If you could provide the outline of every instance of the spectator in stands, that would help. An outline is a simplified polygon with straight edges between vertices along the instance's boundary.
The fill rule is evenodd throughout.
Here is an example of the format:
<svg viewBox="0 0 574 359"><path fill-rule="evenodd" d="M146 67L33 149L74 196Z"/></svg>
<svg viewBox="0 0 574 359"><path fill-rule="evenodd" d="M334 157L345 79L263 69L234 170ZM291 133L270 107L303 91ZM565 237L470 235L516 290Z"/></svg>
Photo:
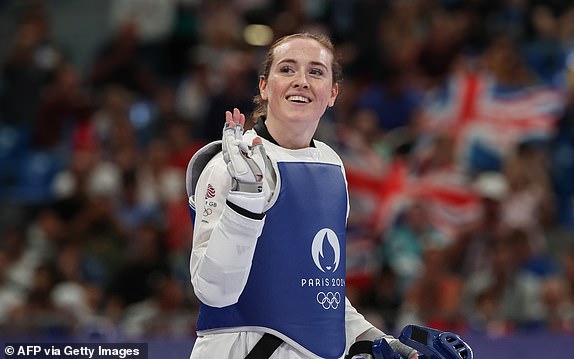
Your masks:
<svg viewBox="0 0 574 359"><path fill-rule="evenodd" d="M495 311L488 317L504 321L516 330L521 331L539 329L544 325L545 315L541 295L541 280L532 274L521 270L514 255L515 251L514 243L506 237L501 237L490 245L490 265L470 275L465 282L464 306L467 317L470 321L483 310L486 303L490 303ZM484 323L486 330L490 323Z"/></svg>
<svg viewBox="0 0 574 359"><path fill-rule="evenodd" d="M475 179L472 185L480 199L481 203L481 212L478 221L464 228L463 229L450 249L451 255L451 263L453 270L461 274L466 278L483 269L488 266L492 255L491 247L502 237L507 228L501 219L502 205L508 192L508 185L505 176L498 172L484 172Z"/></svg>
<svg viewBox="0 0 574 359"><path fill-rule="evenodd" d="M32 286L27 293L25 301L12 310L10 317L11 327L10 334L25 337L33 338L37 336L59 336L74 335L74 331L76 326L76 319L72 313L57 307L52 300L51 292L60 279L59 274L54 266L50 263L42 263L35 268Z"/></svg>
<svg viewBox="0 0 574 359"><path fill-rule="evenodd" d="M24 291L17 287L12 283L10 281L7 275L7 270L9 266L9 260L5 249L0 247L0 333L6 337L10 331L10 315L14 308L15 308L23 302L25 298Z"/></svg>
<svg viewBox="0 0 574 359"><path fill-rule="evenodd" d="M0 122L15 124L30 129L35 125L42 93L63 57L62 51L53 39L51 32L51 24L41 3L37 2L33 6L23 7L23 12L20 16L6 56L2 61L2 88L0 92Z"/></svg>
<svg viewBox="0 0 574 359"><path fill-rule="evenodd" d="M138 45L138 57L155 76L162 76L168 73L168 43L176 19L178 0L165 0L161 1L149 0L121 0L111 2L109 6L109 19L112 30L117 31L129 22L133 23L135 30L135 35Z"/></svg>
<svg viewBox="0 0 574 359"><path fill-rule="evenodd" d="M572 245L566 252L562 260L562 264L563 272L562 274L566 282L566 294L568 297L570 302L574 303L574 248Z"/></svg>
<svg viewBox="0 0 574 359"><path fill-rule="evenodd" d="M379 270L373 274L371 284L362 294L362 300L356 303L362 303L361 312L371 318L376 315L378 317L371 320L376 322L382 322L381 328L385 329L391 332L395 332L401 329L397 323L397 319L403 297L398 285L397 277L391 267L383 264Z"/></svg>
<svg viewBox="0 0 574 359"><path fill-rule="evenodd" d="M568 285L567 281L563 277L556 275L548 278L544 281L542 289L542 299L545 309L545 323L546 329L553 333L574 333L574 302L572 294L572 290Z"/></svg>
<svg viewBox="0 0 574 359"><path fill-rule="evenodd" d="M565 70L565 75L567 99L564 112L559 119L556 130L551 141L550 154L550 173L553 183L553 190L555 194L556 213L558 222L560 225L568 227L574 230L574 181L571 179L574 178L574 68L570 68Z"/></svg>
<svg viewBox="0 0 574 359"><path fill-rule="evenodd" d="M523 230L528 233L533 252L539 252L545 250L548 241L545 235L545 229L554 219L554 202L547 161L543 148L536 147L535 145L521 144L516 148L516 152L505 159L503 171L508 183L509 191L502 205L502 221L510 228Z"/></svg>
<svg viewBox="0 0 574 359"><path fill-rule="evenodd" d="M447 247L444 243L431 243L423 247L421 273L406 290L402 301L397 320L397 327L401 328L410 323L416 323L442 330L461 333L466 329L466 321L461 310L463 281L460 275L449 272L449 265Z"/></svg>
<svg viewBox="0 0 574 359"><path fill-rule="evenodd" d="M153 96L157 88L157 79L144 60L139 57L138 49L140 45L137 35L137 28L135 23L128 20L123 23L109 40L101 46L95 56L88 75L89 80L94 89L101 92L108 86L113 85L118 85L129 91L142 96Z"/></svg>
<svg viewBox="0 0 574 359"><path fill-rule="evenodd" d="M45 149L55 149L65 147L69 142L68 138L71 137L73 132L82 121L89 122L92 110L93 111L92 100L82 82L81 76L78 70L70 62L63 62L54 69L54 78L51 82L47 84L46 88L42 95L39 107L39 112L36 125L34 128L34 143L38 148Z"/></svg>
<svg viewBox="0 0 574 359"><path fill-rule="evenodd" d="M427 248L436 247L443 247L449 244L449 239L429 223L427 211L424 205L413 203L406 208L401 219L385 233L381 248L383 256L383 262L389 265L393 270L397 277L400 291L404 294L413 283L417 281L424 270L425 253Z"/></svg>
<svg viewBox="0 0 574 359"><path fill-rule="evenodd" d="M144 300L152 295L154 286L166 275L170 275L170 268L167 260L165 244L163 240L163 232L157 223L149 222L143 222L138 224L128 239L127 250L122 263L109 279L108 285L105 289L106 303L105 313L116 323L121 320L122 312L128 305Z"/></svg>
<svg viewBox="0 0 574 359"><path fill-rule="evenodd" d="M247 113L251 113L254 109L254 105L252 100L257 88L252 79L257 77L253 75L254 69L252 57L250 53L243 51L229 53L222 63L222 87L220 91L214 93L209 100L209 107L202 127L201 136L204 140L213 141L219 139L221 135L220 123L213 120L219 118L218 115L225 112L228 108L240 108Z"/></svg>
<svg viewBox="0 0 574 359"><path fill-rule="evenodd" d="M164 276L157 279L156 283L154 283L151 295L140 301L127 306L121 319L120 324L121 332L128 338L134 340L140 340L148 338L189 338L195 336L195 322L197 314L194 309L186 300L182 283L173 278L168 276Z"/></svg>

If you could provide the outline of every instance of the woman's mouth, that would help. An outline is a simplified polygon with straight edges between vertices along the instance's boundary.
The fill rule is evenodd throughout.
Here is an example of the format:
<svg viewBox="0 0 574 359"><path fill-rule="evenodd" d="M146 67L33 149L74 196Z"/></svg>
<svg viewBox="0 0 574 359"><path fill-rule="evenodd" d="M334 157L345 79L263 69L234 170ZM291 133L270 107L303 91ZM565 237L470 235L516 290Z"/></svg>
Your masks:
<svg viewBox="0 0 574 359"><path fill-rule="evenodd" d="M291 95L293 96L288 96L287 99L289 101L299 103L309 103L312 101L308 98L303 96L297 95Z"/></svg>

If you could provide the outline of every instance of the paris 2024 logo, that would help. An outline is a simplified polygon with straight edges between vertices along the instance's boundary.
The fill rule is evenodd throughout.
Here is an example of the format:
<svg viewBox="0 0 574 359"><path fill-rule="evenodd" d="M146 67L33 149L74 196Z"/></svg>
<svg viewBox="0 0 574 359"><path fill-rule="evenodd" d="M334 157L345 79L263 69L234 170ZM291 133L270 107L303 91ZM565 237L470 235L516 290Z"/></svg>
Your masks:
<svg viewBox="0 0 574 359"><path fill-rule="evenodd" d="M341 246L337 234L332 230L328 228L323 228L316 233L312 242L311 249L311 257L315 265L323 274L314 277L301 279L301 287L313 288L317 291L315 296L318 303L326 310L338 308L343 295L341 290L345 285L344 274L334 275L341 264Z"/></svg>

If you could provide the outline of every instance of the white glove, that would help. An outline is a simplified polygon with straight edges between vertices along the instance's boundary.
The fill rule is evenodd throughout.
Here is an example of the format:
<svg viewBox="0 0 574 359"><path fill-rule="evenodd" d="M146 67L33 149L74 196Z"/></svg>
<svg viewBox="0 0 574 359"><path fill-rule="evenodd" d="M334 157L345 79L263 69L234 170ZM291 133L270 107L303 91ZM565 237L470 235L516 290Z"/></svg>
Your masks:
<svg viewBox="0 0 574 359"><path fill-rule="evenodd" d="M238 109L234 109L233 114L227 110L226 115L226 122L223 131L222 143L223 157L233 181L232 188L228 196L227 200L236 205L250 212L259 214L263 213L266 197L263 182L263 178L265 171L265 160L266 154L261 139L257 137L253 141L251 146L243 141L243 126L245 122L245 116L240 113Z"/></svg>
<svg viewBox="0 0 574 359"><path fill-rule="evenodd" d="M418 358L418 354L416 350L404 344L397 339L392 339L394 340L388 341L390 347L396 352L400 354L406 358L413 359Z"/></svg>
<svg viewBox="0 0 574 359"><path fill-rule="evenodd" d="M416 350L404 344L398 339L392 336L393 335L388 335L376 328L373 327L359 335L358 340L375 342L374 341L382 339L386 341L391 349L405 358L412 359L418 358L418 354Z"/></svg>

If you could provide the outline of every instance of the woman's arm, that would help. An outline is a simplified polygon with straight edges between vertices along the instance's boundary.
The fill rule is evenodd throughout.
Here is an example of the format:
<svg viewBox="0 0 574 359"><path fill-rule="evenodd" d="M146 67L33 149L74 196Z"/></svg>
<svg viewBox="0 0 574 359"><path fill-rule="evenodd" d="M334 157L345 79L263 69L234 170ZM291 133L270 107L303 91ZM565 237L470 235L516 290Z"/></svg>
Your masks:
<svg viewBox="0 0 574 359"><path fill-rule="evenodd" d="M264 223L264 207L269 190L264 181L266 155L260 137L253 138L250 146L243 140L243 128L246 118L236 107L233 112L227 111L225 125L222 138L222 153L214 157L201 173L196 189L196 213L193 246L190 267L192 282L196 294L203 303L216 307L223 307L236 303L245 286L249 273L257 241L262 231ZM201 194L205 193L203 202Z"/></svg>
<svg viewBox="0 0 574 359"><path fill-rule="evenodd" d="M199 178L196 191L196 211L192 250L190 264L191 281L196 295L205 304L216 307L223 307L236 303L247 281L256 244L263 227L264 219L253 219L238 213L227 204L227 196L231 188L231 178L221 155L217 155L206 167Z"/></svg>
<svg viewBox="0 0 574 359"><path fill-rule="evenodd" d="M358 312L352 305L346 297L346 308L345 317L348 347L355 341L365 340L372 341L383 338L388 342L392 349L406 358L413 359L419 358L418 357L416 350L405 345L391 335L385 333L378 329L365 319L363 315Z"/></svg>

